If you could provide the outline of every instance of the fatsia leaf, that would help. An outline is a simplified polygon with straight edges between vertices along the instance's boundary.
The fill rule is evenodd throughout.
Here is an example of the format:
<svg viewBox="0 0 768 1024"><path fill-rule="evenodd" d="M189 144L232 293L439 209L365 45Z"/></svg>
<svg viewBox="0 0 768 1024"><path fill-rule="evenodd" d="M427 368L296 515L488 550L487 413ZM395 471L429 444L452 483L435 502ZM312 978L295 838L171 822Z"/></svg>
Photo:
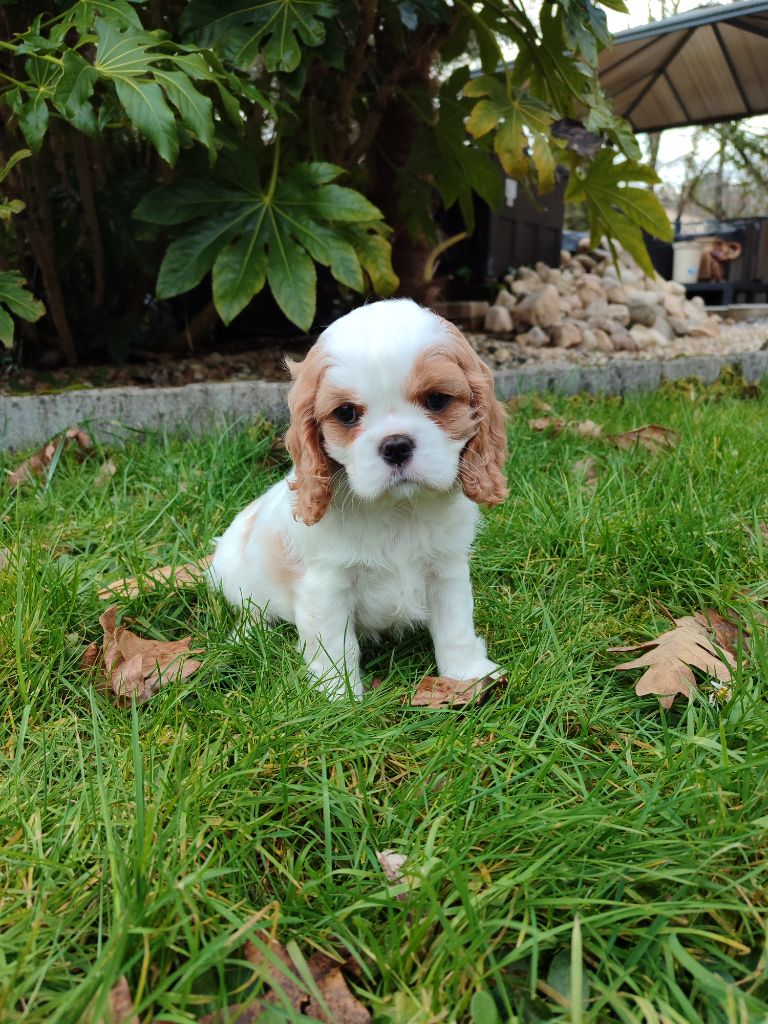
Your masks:
<svg viewBox="0 0 768 1024"><path fill-rule="evenodd" d="M629 181L656 182L658 178L652 169L627 159L615 163L613 151L603 150L586 167L585 173L575 172L569 182L566 199L576 202L586 201L593 245L598 244L601 237L605 234L621 243L649 276L653 277L655 273L643 241L642 230L645 229L663 240L670 241L673 235L673 229L657 197L652 193L627 185Z"/></svg>
<svg viewBox="0 0 768 1024"><path fill-rule="evenodd" d="M224 58L240 68L248 68L260 55L268 71L292 72L300 65L302 45L316 47L324 43L326 32L324 21L336 15L336 5L326 0L227 0L223 3L215 3L210 0L193 0L187 5L182 21L183 28L201 45L211 47Z"/></svg>
<svg viewBox="0 0 768 1024"><path fill-rule="evenodd" d="M73 50L67 50L62 57L62 73L57 81L53 99L56 106L60 113L80 130L90 134L96 132L96 121L94 112L89 102L90 98L93 94L98 77L96 69L78 53Z"/></svg>
<svg viewBox="0 0 768 1024"><path fill-rule="evenodd" d="M214 304L225 322L230 322L267 283L286 317L306 331L314 319L316 284L315 262L329 266L334 277L346 286L362 291L364 284L362 269L367 271L377 291L391 290L395 285L380 212L359 193L333 183L342 170L328 163L299 164L268 188L262 188L247 160L238 164L225 160L217 173L203 179L189 178L147 195L135 212L141 219L172 225L192 221L169 246L158 276L157 294L165 298L192 289L212 267Z"/></svg>
<svg viewBox="0 0 768 1024"><path fill-rule="evenodd" d="M214 133L213 110L211 101L194 87L193 78L212 78L200 54L191 53L171 60L177 70L168 70L165 65L168 60L164 54L154 50L162 41L155 36L129 27L121 29L107 19L96 19L97 46L94 69L98 76L113 82L117 96L133 126L149 140L168 163L174 164L179 150L178 127L171 106L175 107L185 125L210 151L214 153Z"/></svg>
<svg viewBox="0 0 768 1024"><path fill-rule="evenodd" d="M44 305L33 296L25 286L25 280L18 271L0 271L0 330L0 341L7 347L12 347L14 334L11 314L29 322L35 322L46 313Z"/></svg>
<svg viewBox="0 0 768 1024"><path fill-rule="evenodd" d="M531 163L528 150L529 134L543 136L547 134L554 115L543 102L521 89L513 89L508 94L497 80L487 76L467 83L464 88L464 96L485 96L474 107L467 122L467 129L474 138L480 138L495 128L494 148L507 174L517 179L525 178L530 171ZM541 168L545 174L553 174L542 159ZM543 156L540 145L539 154L540 160Z"/></svg>

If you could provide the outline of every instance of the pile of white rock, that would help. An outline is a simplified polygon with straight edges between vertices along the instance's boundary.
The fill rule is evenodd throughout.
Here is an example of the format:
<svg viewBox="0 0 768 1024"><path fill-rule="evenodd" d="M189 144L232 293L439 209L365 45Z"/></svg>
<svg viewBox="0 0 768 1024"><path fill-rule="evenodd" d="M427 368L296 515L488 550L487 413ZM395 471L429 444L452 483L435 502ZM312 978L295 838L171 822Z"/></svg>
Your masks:
<svg viewBox="0 0 768 1024"><path fill-rule="evenodd" d="M647 276L626 252L621 251L616 264L607 249L587 249L574 254L562 252L559 268L552 268L539 261L534 268L522 267L507 277L494 305L489 308L485 320L485 331L512 334L517 345L530 348L552 347L590 352L639 351L668 345L678 337L716 337L720 329L719 317L708 315L703 301L699 296L687 301L683 284Z"/></svg>

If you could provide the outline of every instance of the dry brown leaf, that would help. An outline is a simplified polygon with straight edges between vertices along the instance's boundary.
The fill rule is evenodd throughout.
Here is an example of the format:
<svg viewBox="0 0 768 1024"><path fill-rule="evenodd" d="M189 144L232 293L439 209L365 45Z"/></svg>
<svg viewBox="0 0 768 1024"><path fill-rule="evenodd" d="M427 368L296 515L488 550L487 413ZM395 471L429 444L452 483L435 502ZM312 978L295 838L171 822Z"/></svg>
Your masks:
<svg viewBox="0 0 768 1024"><path fill-rule="evenodd" d="M413 880L403 870L405 864L407 860L406 856L391 849L376 852L376 857L382 870L388 881L394 884L398 884L407 881L412 882ZM395 898L399 900L405 900L409 897L407 892L403 892L398 894Z"/></svg>
<svg viewBox="0 0 768 1024"><path fill-rule="evenodd" d="M572 469L575 475L581 478L584 488L590 491L594 491L596 489L599 477L596 458L591 455L575 461L572 465Z"/></svg>
<svg viewBox="0 0 768 1024"><path fill-rule="evenodd" d="M738 622L725 618L713 609L707 607L700 612L695 613L694 617L698 623L713 632L718 646L736 658L741 638L743 649L745 632Z"/></svg>
<svg viewBox="0 0 768 1024"><path fill-rule="evenodd" d="M99 619L104 635L100 651L97 644L91 644L81 656L81 666L86 670L99 665L106 691L120 706L129 707L133 696L137 704L143 703L170 681L186 679L200 667L201 662L191 657L190 645L191 636L175 641L159 641L142 638L122 626L116 626L117 605L107 609Z"/></svg>
<svg viewBox="0 0 768 1024"><path fill-rule="evenodd" d="M403 881L404 875L402 869L407 859L405 855L396 852L395 850L389 849L376 852L376 857L385 875L390 882L397 883Z"/></svg>
<svg viewBox="0 0 768 1024"><path fill-rule="evenodd" d="M639 445L654 453L664 449L676 448L679 443L680 435L666 427L655 424L649 424L619 434L607 435L607 440L619 447L626 450Z"/></svg>
<svg viewBox="0 0 768 1024"><path fill-rule="evenodd" d="M35 454L25 460L8 474L8 483L13 488L18 487L21 483L32 480L36 477L43 477L51 464L60 446L65 445L69 441L75 442L78 447L87 452L93 448L93 444L87 432L78 427L71 427L64 434L49 441Z"/></svg>
<svg viewBox="0 0 768 1024"><path fill-rule="evenodd" d="M550 413L555 411L550 404L535 396L531 399L531 406L535 411L543 413Z"/></svg>
<svg viewBox="0 0 768 1024"><path fill-rule="evenodd" d="M0 549L0 571L5 571L9 566L11 559L11 550L5 546Z"/></svg>
<svg viewBox="0 0 768 1024"><path fill-rule="evenodd" d="M730 682L737 661L729 651L722 650L722 659L714 647L706 627L692 615L673 620L676 627L654 639L632 647L610 648L611 652L645 651L639 657L616 666L617 670L647 669L636 683L635 691L638 695L657 694L664 709L670 708L677 693L691 698L698 687L692 669L696 668L709 677L724 683Z"/></svg>
<svg viewBox="0 0 768 1024"><path fill-rule="evenodd" d="M320 1002L311 996L306 1009L306 1014L328 1024L369 1024L372 1016L367 1009L352 993L343 974L337 967L318 980L317 986L327 1008L327 1012Z"/></svg>
<svg viewBox="0 0 768 1024"><path fill-rule="evenodd" d="M299 987L292 978L297 977L297 971L285 946L274 938L267 944L270 954L286 967L286 972L280 971L266 955L257 944L251 941L247 942L243 952L244 958L264 972L266 982L273 988L277 988L295 1009L299 1009L306 996L303 988ZM277 1002L277 998L274 992L268 995L264 1001Z"/></svg>
<svg viewBox="0 0 768 1024"><path fill-rule="evenodd" d="M139 1024L139 1017L134 1012L134 1006L126 976L122 974L110 992L109 1003L111 1019L110 1024Z"/></svg>
<svg viewBox="0 0 768 1024"><path fill-rule="evenodd" d="M758 528L764 541L768 542L768 524L762 521L758 522Z"/></svg>
<svg viewBox="0 0 768 1024"><path fill-rule="evenodd" d="M94 479L94 486L99 488L104 487L117 472L117 467L115 463L112 459L107 459L99 468Z"/></svg>
<svg viewBox="0 0 768 1024"><path fill-rule="evenodd" d="M465 706L475 699L484 700L495 686L506 684L506 679L502 678L495 680L488 677L477 680L457 680L442 676L425 676L418 685L410 702L412 706L422 706L435 708L452 707L456 708Z"/></svg>
<svg viewBox="0 0 768 1024"><path fill-rule="evenodd" d="M88 433L83 429L76 426L68 429L65 433L65 440L74 440L80 448L86 451L93 449L93 442Z"/></svg>
<svg viewBox="0 0 768 1024"><path fill-rule="evenodd" d="M175 586L183 586L195 583L199 580L212 561L212 556L207 556L197 562L188 563L177 566L168 565L148 570L144 575L137 577L122 578L112 582L100 590L98 595L101 600L109 600L116 595L132 598L137 596L143 591L153 589L160 582L170 582Z"/></svg>
<svg viewBox="0 0 768 1024"><path fill-rule="evenodd" d="M222 1013L209 1014L200 1020L202 1024L252 1024L267 1015L273 1020L274 1007L284 1005L285 999L298 1012L329 1024L369 1024L371 1015L349 990L343 971L354 971L356 964L350 956L340 961L320 952L314 953L306 962L307 968L327 1008L309 992L303 982L299 986L293 979L301 979L286 947L273 938L268 944L270 958L257 943L247 942L243 952L244 958L259 968L261 976L273 990L263 996L242 1004L230 1007ZM276 967L272 958L276 958L286 969L285 973Z"/></svg>
<svg viewBox="0 0 768 1024"><path fill-rule="evenodd" d="M603 433L601 426L592 420L578 421L568 421L561 418L543 417L527 421L529 428L538 431L542 431L550 429L555 433L566 431L582 437L594 439L601 437Z"/></svg>

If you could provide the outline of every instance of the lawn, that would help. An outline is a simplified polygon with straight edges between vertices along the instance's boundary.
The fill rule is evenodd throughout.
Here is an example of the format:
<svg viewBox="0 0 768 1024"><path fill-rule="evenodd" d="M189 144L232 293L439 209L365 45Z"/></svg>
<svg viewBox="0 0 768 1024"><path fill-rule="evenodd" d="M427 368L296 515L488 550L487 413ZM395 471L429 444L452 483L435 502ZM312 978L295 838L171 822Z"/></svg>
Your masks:
<svg viewBox="0 0 768 1024"><path fill-rule="evenodd" d="M477 619L492 655L508 669L509 686L469 713L407 706L415 681L434 668L424 635L366 649L364 671L383 680L361 703L327 703L305 680L291 627L255 631L245 642L229 643L234 614L202 585L158 588L119 602L133 630L147 636L177 638L190 633L205 653L198 673L162 691L140 708L120 709L95 691L78 664L86 644L100 637L98 588L114 578L200 557L239 508L286 470L269 427L254 427L193 441L158 437L81 460L65 451L49 481L3 491L2 540L12 559L0 576L0 630L3 722L0 818L0 1016L3 1023L105 1021L108 992L126 974L141 1021L190 1022L243 999L255 972L241 954L246 938L277 936L293 952L298 977L312 952L348 950L360 966L351 986L378 1022L637 1022L681 1024L768 1021L766 858L768 831L768 643L757 627L728 704L677 700L668 714L633 690L638 673L617 673L607 647L639 641L666 629L662 606L675 615L736 605L749 623L768 588L768 545L757 524L768 517L768 396L730 384L704 390L688 387L626 399L552 399L558 413L618 431L654 421L678 430L682 443L672 452L622 451L601 440L533 432L526 420L541 413L522 407L510 413L510 500L488 514L473 561ZM386 847L407 855L411 883L388 884L375 856ZM574 460L595 456L600 476L592 493L573 469ZM308 1020L279 1005L260 1021ZM99 487L99 465L110 455L118 472Z"/></svg>

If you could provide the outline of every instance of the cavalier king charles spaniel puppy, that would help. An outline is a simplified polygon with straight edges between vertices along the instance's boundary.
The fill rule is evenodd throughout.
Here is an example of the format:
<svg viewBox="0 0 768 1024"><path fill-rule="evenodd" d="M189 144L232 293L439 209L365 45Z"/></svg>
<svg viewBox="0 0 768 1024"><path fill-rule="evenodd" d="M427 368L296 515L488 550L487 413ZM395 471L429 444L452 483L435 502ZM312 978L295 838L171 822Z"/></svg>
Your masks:
<svg viewBox="0 0 768 1024"><path fill-rule="evenodd" d="M362 695L359 637L424 624L430 630L439 674L459 680L482 679L498 669L475 630L468 558L479 519L477 504L497 505L507 496L504 468L506 453L505 412L494 394L492 374L455 326L407 298L374 302L350 312L326 329L301 363L288 362L293 382L287 397L291 420L285 441L294 465L291 473L239 513L220 539L208 575L232 603L270 619L295 623L310 675L329 696Z"/></svg>

